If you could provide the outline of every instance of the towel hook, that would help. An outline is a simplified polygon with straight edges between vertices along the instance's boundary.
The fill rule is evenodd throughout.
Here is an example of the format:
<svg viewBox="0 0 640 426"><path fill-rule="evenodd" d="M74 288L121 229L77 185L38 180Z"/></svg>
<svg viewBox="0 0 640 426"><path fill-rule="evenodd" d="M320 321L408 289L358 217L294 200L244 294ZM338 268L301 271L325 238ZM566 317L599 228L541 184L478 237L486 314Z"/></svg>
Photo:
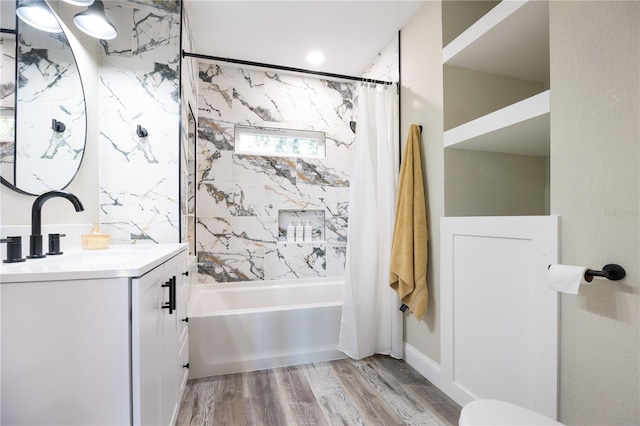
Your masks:
<svg viewBox="0 0 640 426"><path fill-rule="evenodd" d="M145 128L140 125L137 125L137 127L136 132L139 137L146 137L148 136L148 132Z"/></svg>
<svg viewBox="0 0 640 426"><path fill-rule="evenodd" d="M56 132L61 133L65 131L66 129L66 127L64 123L55 119L52 119L52 130L54 130Z"/></svg>

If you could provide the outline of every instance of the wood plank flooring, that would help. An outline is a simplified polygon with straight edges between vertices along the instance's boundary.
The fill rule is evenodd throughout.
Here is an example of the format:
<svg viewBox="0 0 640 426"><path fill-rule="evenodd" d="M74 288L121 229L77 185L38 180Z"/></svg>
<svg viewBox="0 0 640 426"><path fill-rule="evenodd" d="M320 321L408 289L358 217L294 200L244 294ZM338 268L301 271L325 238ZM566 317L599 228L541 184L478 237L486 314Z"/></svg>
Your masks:
<svg viewBox="0 0 640 426"><path fill-rule="evenodd" d="M177 422L177 426L198 425L265 426L344 425L457 425L461 407L449 398L404 361L377 355L358 361L347 359L267 370L190 380L185 391Z"/></svg>

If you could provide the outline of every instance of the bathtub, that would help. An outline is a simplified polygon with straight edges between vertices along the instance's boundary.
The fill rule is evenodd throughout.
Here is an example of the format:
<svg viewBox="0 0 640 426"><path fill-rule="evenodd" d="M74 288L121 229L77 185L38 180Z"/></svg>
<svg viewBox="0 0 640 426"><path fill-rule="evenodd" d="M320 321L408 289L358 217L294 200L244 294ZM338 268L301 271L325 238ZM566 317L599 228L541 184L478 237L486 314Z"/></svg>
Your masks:
<svg viewBox="0 0 640 426"><path fill-rule="evenodd" d="M344 354L337 350L342 304L344 277L298 280L195 285L188 303L190 345L189 350L190 378L195 378L265 369L344 358Z"/></svg>

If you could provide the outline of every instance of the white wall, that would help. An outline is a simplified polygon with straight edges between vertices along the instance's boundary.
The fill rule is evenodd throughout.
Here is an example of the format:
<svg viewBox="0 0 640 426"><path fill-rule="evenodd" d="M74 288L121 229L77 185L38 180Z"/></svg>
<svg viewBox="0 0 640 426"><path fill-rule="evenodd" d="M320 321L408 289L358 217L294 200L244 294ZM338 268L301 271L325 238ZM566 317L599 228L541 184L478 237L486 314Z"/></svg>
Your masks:
<svg viewBox="0 0 640 426"><path fill-rule="evenodd" d="M454 1L444 1L442 7L442 13L443 21L447 23L443 28L443 46L447 45L469 27L490 10L497 5L501 1L461 0Z"/></svg>
<svg viewBox="0 0 640 426"><path fill-rule="evenodd" d="M445 215L450 216L480 216L539 215L548 214L548 192L545 187L548 182L548 171L545 167L546 159L541 157L451 149L445 149ZM478 72L454 66L444 66L444 128L447 130L544 91L545 83L524 80ZM443 14L443 25L445 29L451 26L456 27L459 16L451 12ZM465 4L474 9L468 2L443 2L444 11L455 5ZM480 2L486 7L492 3Z"/></svg>
<svg viewBox="0 0 640 426"><path fill-rule="evenodd" d="M640 2L561 2L551 1L550 5L551 77L551 213L560 216L560 255L562 263L600 268L607 263L619 263L627 270L627 278L620 283L598 279L575 296L565 295L561 298L560 382L560 421L567 424L640 424L640 258L639 194L640 74Z"/></svg>
<svg viewBox="0 0 640 426"><path fill-rule="evenodd" d="M445 149L445 216L497 216L542 215L548 214L548 192L546 186L548 179L547 157L540 157L488 152L452 149Z"/></svg>
<svg viewBox="0 0 640 426"><path fill-rule="evenodd" d="M627 271L627 279L616 283L598 279L593 285L583 288L577 296L562 296L561 301L560 354L560 421L569 424L640 424L640 220L640 145L639 77L640 73L640 2L559 2L551 1L550 9L551 81L543 86L551 88L551 158L544 160L551 176L544 189L550 193L550 213L560 215L560 259L562 263L600 267L609 262L622 264ZM429 282L431 297L428 318L421 322L407 318L405 341L434 362L440 362L440 330L438 322L439 264L438 220L444 214L442 128L443 119L440 2L427 2L401 32L403 138L411 122L425 125L422 143L430 211Z"/></svg>
<svg viewBox="0 0 640 426"><path fill-rule="evenodd" d="M430 294L427 313L423 320L417 322L413 316L406 317L405 328L405 342L435 362L440 362L440 309L439 305L440 291L440 219L444 214L444 191L443 110L442 44L441 2L428 1L401 31L401 104L402 144L406 140L410 124L418 124L423 126L421 145L427 202L429 235L427 280Z"/></svg>
<svg viewBox="0 0 640 426"><path fill-rule="evenodd" d="M535 82L479 72L448 65L444 67L444 128L447 130L542 92L546 89L543 82Z"/></svg>

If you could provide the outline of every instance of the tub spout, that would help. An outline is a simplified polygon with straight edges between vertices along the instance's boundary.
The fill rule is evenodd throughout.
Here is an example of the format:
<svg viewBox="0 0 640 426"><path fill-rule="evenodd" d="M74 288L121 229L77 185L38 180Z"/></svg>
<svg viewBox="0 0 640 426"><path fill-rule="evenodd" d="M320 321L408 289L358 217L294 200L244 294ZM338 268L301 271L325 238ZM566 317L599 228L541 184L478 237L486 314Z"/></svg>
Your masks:
<svg viewBox="0 0 640 426"><path fill-rule="evenodd" d="M41 213L44 203L51 198L58 197L65 198L71 202L77 212L83 211L84 208L81 202L75 195L68 192L57 190L52 190L37 197L32 206L32 223L30 239L30 254L27 258L40 258L45 256L42 252L41 218Z"/></svg>

